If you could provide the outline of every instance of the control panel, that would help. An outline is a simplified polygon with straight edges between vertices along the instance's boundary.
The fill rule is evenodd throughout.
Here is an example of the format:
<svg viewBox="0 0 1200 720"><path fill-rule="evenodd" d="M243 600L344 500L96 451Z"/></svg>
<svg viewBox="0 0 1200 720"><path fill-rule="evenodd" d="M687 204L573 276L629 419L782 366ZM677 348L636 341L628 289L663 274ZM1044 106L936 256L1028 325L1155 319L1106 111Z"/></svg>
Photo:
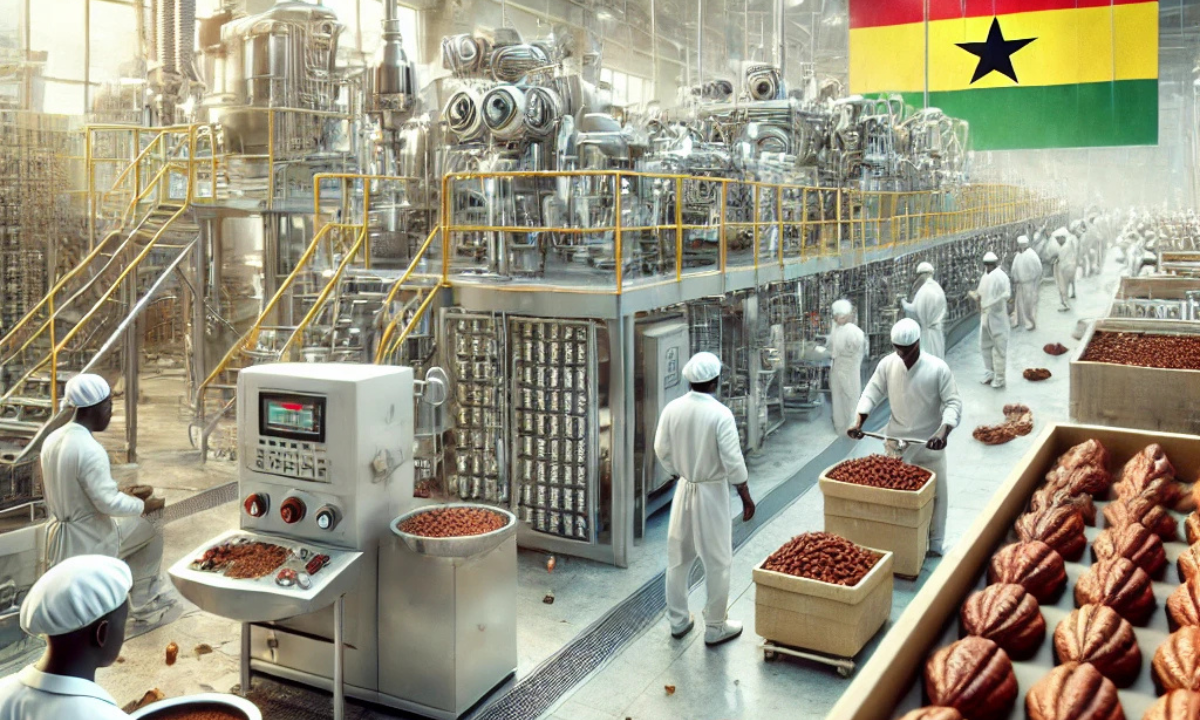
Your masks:
<svg viewBox="0 0 1200 720"><path fill-rule="evenodd" d="M297 479L318 482L329 482L329 473L326 446L322 443L316 443L259 437L252 467L256 471Z"/></svg>

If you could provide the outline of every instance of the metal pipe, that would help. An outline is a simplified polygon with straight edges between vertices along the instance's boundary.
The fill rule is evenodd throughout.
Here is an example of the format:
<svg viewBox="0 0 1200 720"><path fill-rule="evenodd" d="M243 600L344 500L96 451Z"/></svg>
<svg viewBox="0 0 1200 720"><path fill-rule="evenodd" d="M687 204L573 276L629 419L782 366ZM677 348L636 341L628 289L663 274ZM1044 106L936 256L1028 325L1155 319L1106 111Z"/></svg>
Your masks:
<svg viewBox="0 0 1200 720"><path fill-rule="evenodd" d="M344 720L345 712L344 667L344 595L339 595L334 603L334 644L333 687L333 706L334 720Z"/></svg>
<svg viewBox="0 0 1200 720"><path fill-rule="evenodd" d="M240 672L240 696L245 697L250 693L251 676L251 624L243 622L241 626Z"/></svg>
<svg viewBox="0 0 1200 720"><path fill-rule="evenodd" d="M653 90L653 98L657 101L660 88L658 82L658 41L656 19L656 0L650 0L650 22L652 41L651 53L652 57L652 74L651 78Z"/></svg>
<svg viewBox="0 0 1200 720"><path fill-rule="evenodd" d="M700 88L703 95L703 69L704 47L703 43L704 11L704 0L697 0L697 68L696 87Z"/></svg>
<svg viewBox="0 0 1200 720"><path fill-rule="evenodd" d="M777 65L779 69L780 84L786 88L786 32L785 13L786 9L784 0L775 0L776 4L777 40Z"/></svg>
<svg viewBox="0 0 1200 720"><path fill-rule="evenodd" d="M84 0L84 27L83 31L84 49L83 54L84 58L83 79L84 83L83 102L83 114L86 115L90 113L90 86L91 50L90 36L91 4L92 0Z"/></svg>

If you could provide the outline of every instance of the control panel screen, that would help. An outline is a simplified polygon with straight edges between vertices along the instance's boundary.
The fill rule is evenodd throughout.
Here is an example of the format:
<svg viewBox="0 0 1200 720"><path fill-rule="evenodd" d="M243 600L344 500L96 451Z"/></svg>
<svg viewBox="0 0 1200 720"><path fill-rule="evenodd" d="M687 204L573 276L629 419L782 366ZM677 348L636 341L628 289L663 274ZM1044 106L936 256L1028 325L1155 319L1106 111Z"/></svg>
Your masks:
<svg viewBox="0 0 1200 720"><path fill-rule="evenodd" d="M325 397L319 396L264 392L260 394L259 434L263 436L303 440L321 443L325 442Z"/></svg>

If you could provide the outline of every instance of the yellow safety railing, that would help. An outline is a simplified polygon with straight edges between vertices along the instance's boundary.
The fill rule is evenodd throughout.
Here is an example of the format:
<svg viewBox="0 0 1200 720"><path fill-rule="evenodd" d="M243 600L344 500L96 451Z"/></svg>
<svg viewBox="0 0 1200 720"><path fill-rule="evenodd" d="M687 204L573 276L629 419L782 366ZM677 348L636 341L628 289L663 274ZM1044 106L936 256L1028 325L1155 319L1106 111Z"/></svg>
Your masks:
<svg viewBox="0 0 1200 720"><path fill-rule="evenodd" d="M403 287L414 274L416 269L423 260L425 254L431 246L434 239L440 233L440 228L435 227L415 254L408 267L402 275L392 286L383 304L383 308L390 308L392 304ZM375 364L382 363L385 357L390 354L405 341L416 323L410 322L398 338L394 347L389 349L389 343L399 323L403 317L403 313L398 313L388 323L378 345L374 359ZM424 312L436 291L442 284L440 280L434 286L428 288L430 297L425 300L418 309L415 318L418 319L423 316Z"/></svg>
<svg viewBox="0 0 1200 720"><path fill-rule="evenodd" d="M448 284L456 270L478 269L481 259L493 263L510 250L499 238L518 242L517 247L532 247L526 239L533 236L565 239L566 246L612 257L613 269L610 281L600 286L539 281L502 288L523 291L540 288L569 292L620 294L627 286L632 261L650 262L653 269L640 275L639 286L682 281L683 277L785 264L864 249L892 249L931 239L1041 218L1065 209L1060 201L1021 187L983 184L928 191L867 191L693 176L612 170L559 172L461 173L444 176L442 191L443 281ZM567 186L566 215L560 223L520 224L505 216L505 205L522 192L541 198L561 193L564 181ZM596 212L594 217L578 218L571 216L572 200L581 198ZM711 257L701 256L699 269L686 268L685 253L707 247ZM635 244L643 248L640 255L629 251Z"/></svg>
<svg viewBox="0 0 1200 720"><path fill-rule="evenodd" d="M41 334L48 332L50 347L48 355L27 369L0 399L8 399L39 371L49 365L51 404L56 408L58 397L58 356L105 304L109 302L121 286L156 246L174 222L188 210L193 201L197 164L204 161L196 158L198 125L163 128L118 176L112 189L103 193L106 197L131 177L135 177L135 190L118 221L117 227L74 268L60 279L38 305L5 337L20 339L16 332L23 331L42 307L48 308L48 317L4 362L9 362L29 349ZM125 265L100 297L61 339L55 337L55 295L90 264L124 228L133 209L156 190L161 194L154 200L155 206L169 195L170 177L181 174L186 178L185 192L180 206L157 230L137 255ZM186 157L174 160L175 149L164 151L157 171L147 184L141 184L140 166L153 148L166 145L168 136L180 135L186 144ZM95 132L112 131L130 132L139 145L138 135L143 129L120 126L91 126L87 129L89 170L89 207L98 209L100 201L94 190L94 165L107 159L94 157L92 141ZM119 252L133 240L131 234L115 252Z"/></svg>

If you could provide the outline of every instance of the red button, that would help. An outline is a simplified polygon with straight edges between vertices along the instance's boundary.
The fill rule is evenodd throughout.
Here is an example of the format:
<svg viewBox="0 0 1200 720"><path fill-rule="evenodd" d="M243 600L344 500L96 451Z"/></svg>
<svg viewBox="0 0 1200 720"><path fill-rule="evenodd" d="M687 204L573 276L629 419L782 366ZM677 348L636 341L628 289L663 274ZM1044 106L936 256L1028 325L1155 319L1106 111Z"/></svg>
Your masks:
<svg viewBox="0 0 1200 720"><path fill-rule="evenodd" d="M293 524L298 522L304 518L306 512L306 508L303 502L299 498L291 497L284 501L280 509L281 516L284 522L288 524Z"/></svg>
<svg viewBox="0 0 1200 720"><path fill-rule="evenodd" d="M266 514L268 507L268 496L262 494L254 493L246 497L244 504L244 508L247 514L253 517L261 517Z"/></svg>

